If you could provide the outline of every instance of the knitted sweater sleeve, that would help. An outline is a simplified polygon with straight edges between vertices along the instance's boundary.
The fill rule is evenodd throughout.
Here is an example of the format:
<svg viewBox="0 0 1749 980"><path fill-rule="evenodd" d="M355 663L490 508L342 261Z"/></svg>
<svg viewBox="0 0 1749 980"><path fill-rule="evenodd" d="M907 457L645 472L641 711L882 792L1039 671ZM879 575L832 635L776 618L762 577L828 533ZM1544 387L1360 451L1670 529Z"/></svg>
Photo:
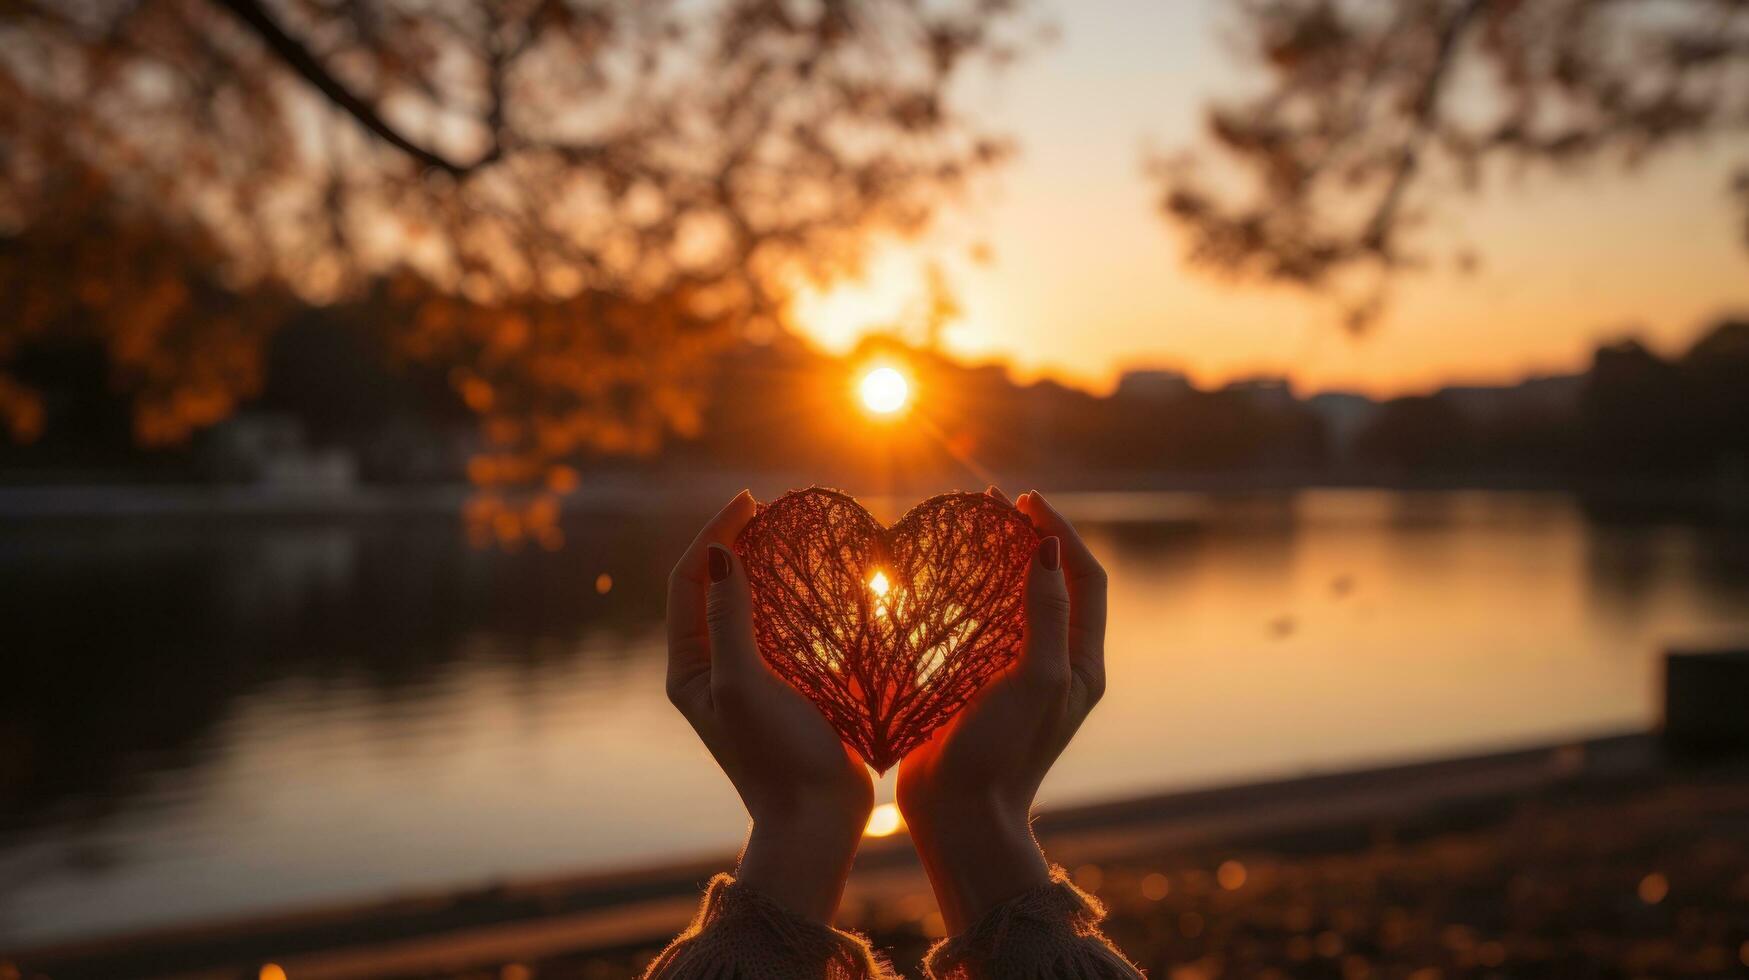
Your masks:
<svg viewBox="0 0 1749 980"><path fill-rule="evenodd" d="M731 876L722 873L711 881L693 922L648 966L642 980L900 980L883 959L875 953L861 935L835 929L797 915L758 892L737 884Z"/></svg>
<svg viewBox="0 0 1749 980"><path fill-rule="evenodd" d="M1061 868L1052 868L1052 882L1020 895L987 913L963 933L940 942L930 949L923 962L924 972L932 980L1143 980L1144 975L1098 929L1107 911L1097 899L1075 887Z"/></svg>

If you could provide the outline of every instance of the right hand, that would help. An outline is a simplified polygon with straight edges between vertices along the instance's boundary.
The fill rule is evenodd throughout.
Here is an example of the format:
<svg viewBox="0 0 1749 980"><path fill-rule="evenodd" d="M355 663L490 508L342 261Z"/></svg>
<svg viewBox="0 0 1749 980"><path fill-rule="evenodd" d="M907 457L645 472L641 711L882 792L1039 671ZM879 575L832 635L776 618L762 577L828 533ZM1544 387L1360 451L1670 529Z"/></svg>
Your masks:
<svg viewBox="0 0 1749 980"><path fill-rule="evenodd" d="M1035 491L1021 495L1016 506L1031 519L1041 538L1024 583L1025 632L1017 662L986 685L960 713L902 761L897 781L897 801L928 873L947 928L957 934L999 903L1050 881L1049 866L1030 830L1030 809L1043 778L1102 695L1105 687L1104 646L1107 583L1105 573L1074 529ZM989 494L1006 500L994 486Z"/></svg>

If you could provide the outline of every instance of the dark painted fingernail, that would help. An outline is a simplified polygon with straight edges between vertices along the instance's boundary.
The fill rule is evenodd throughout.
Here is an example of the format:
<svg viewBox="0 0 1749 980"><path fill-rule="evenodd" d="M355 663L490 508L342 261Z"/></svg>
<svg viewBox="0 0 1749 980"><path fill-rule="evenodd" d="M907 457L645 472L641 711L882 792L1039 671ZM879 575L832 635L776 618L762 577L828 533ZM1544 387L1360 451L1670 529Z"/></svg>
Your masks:
<svg viewBox="0 0 1749 980"><path fill-rule="evenodd" d="M1040 562L1049 570L1056 571L1060 568L1060 541L1056 536L1045 537L1040 544L1039 549Z"/></svg>
<svg viewBox="0 0 1749 980"><path fill-rule="evenodd" d="M730 569L729 553L722 545L712 544L709 548L709 573L712 582L722 582L728 578Z"/></svg>

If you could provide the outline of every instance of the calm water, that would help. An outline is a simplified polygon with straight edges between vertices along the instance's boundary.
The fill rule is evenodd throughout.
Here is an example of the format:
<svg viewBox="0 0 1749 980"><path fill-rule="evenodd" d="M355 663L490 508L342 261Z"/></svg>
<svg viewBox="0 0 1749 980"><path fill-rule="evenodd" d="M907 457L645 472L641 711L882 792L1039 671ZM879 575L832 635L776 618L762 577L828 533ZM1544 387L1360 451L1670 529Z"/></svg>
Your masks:
<svg viewBox="0 0 1749 980"><path fill-rule="evenodd" d="M0 946L293 905L671 859L733 848L744 828L737 799L662 694L661 581L702 515L592 518L575 526L565 553L474 553L445 521L358 525L122 524L13 527L0 534ZM1045 786L1050 804L1462 751L1647 724L1655 716L1655 652L1665 643L1749 634L1749 540L1742 529L1593 524L1566 498L1534 495L1311 492L1247 498L1147 495L1063 497L1113 576L1109 695Z"/></svg>

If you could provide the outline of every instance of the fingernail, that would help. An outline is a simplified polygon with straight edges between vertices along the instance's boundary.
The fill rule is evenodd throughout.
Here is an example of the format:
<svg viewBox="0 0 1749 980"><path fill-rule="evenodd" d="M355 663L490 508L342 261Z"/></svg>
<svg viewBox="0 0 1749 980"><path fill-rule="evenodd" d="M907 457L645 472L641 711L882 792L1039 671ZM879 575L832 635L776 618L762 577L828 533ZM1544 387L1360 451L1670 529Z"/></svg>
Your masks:
<svg viewBox="0 0 1749 980"><path fill-rule="evenodd" d="M728 551L720 545L712 544L708 548L709 558L709 574L712 582L723 582L729 575L730 565Z"/></svg>
<svg viewBox="0 0 1749 980"><path fill-rule="evenodd" d="M1050 571L1057 571L1060 567L1060 540L1054 536L1048 536L1040 543L1039 552L1041 564Z"/></svg>

